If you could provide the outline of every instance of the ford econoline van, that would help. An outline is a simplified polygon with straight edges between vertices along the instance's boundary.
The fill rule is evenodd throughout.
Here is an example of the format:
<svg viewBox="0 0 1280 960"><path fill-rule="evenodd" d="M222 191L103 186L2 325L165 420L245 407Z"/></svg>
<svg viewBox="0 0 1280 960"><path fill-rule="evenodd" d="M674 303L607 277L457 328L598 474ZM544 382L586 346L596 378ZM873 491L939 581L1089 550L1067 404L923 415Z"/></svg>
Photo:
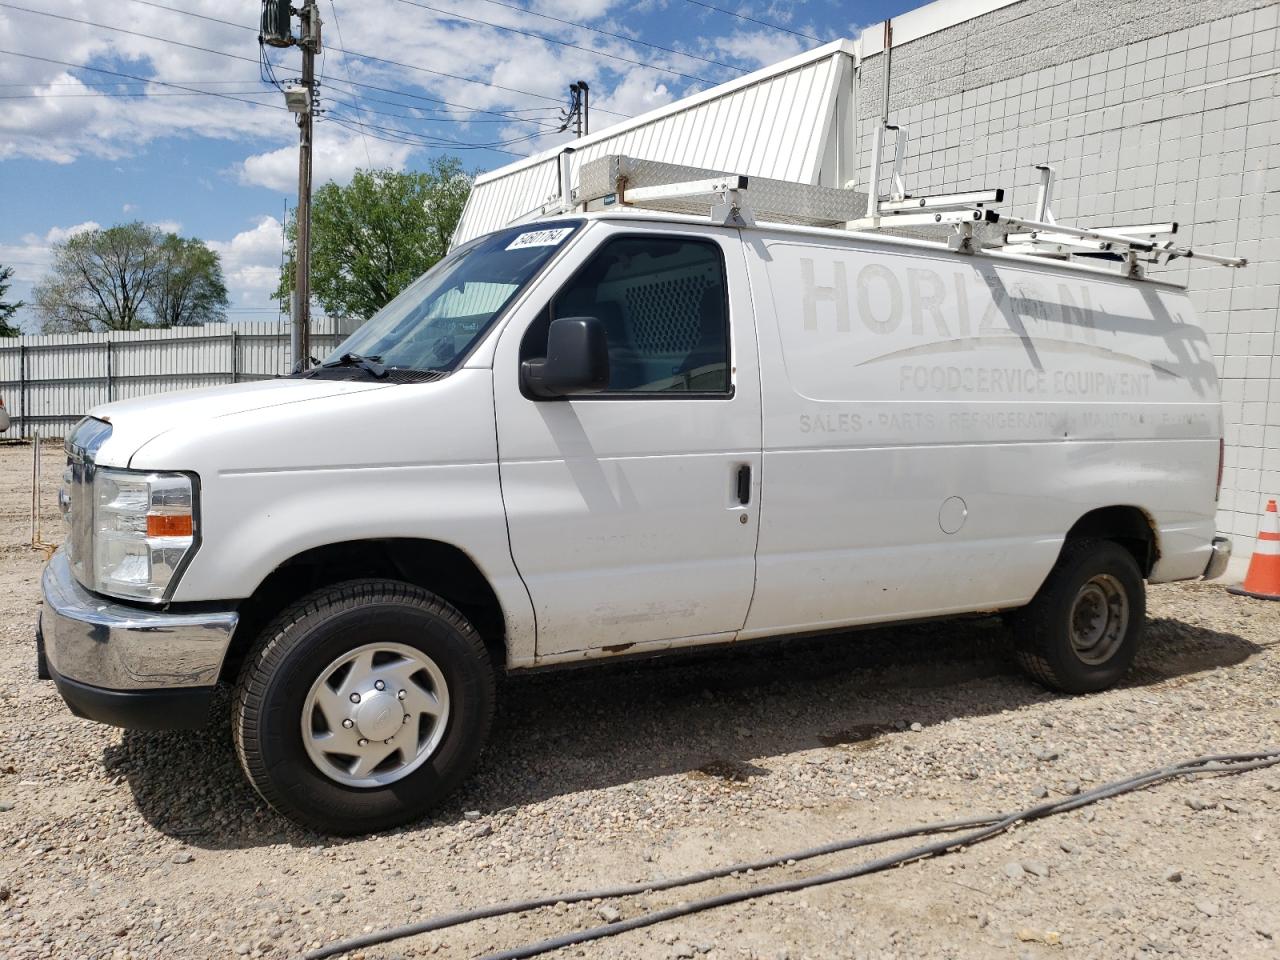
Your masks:
<svg viewBox="0 0 1280 960"><path fill-rule="evenodd" d="M1144 584L1220 575L1230 550L1213 525L1223 437L1211 348L1182 288L1102 268L1001 252L957 253L938 243L800 226L718 226L703 218L622 210L558 217L496 231L461 245L351 336L323 364L290 377L114 403L93 409L67 440L66 542L45 570L38 642L44 668L76 715L128 727L194 727L206 722L215 685L231 684L234 744L248 780L273 807L302 824L334 833L378 830L419 817L467 776L485 742L494 708L495 673L914 619L999 611L1011 622L1018 659L1035 680L1062 692L1100 691L1124 676L1144 635Z"/></svg>

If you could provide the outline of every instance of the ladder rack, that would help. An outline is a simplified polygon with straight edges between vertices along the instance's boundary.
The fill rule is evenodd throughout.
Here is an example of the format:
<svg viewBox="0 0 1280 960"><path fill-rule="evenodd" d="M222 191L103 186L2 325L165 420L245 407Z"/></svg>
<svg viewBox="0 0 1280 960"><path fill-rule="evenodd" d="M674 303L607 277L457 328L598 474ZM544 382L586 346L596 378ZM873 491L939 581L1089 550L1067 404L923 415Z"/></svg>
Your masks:
<svg viewBox="0 0 1280 960"><path fill-rule="evenodd" d="M905 130L886 124L873 140L878 145L885 130L896 133L891 194L879 197L879 150L873 150L868 193L725 172L616 155L607 155L581 165L576 188L571 182L568 149L560 155L559 193L517 222L574 211L598 211L625 206L704 216L721 226L753 226L758 218L768 221L862 231L877 231L945 242L953 250L964 253L998 249L1034 257L1069 260L1078 257L1119 259L1124 276L1142 278L1145 263L1163 265L1175 259L1193 259L1234 267L1245 266L1247 259L1203 253L1173 244L1177 222L1093 228L1067 226L1056 222L1050 210L1054 171L1049 165L1039 165L1041 180L1033 219L1025 219L994 211L990 206L1004 202L1005 191L997 189L914 197L905 192L901 167L906 141Z"/></svg>

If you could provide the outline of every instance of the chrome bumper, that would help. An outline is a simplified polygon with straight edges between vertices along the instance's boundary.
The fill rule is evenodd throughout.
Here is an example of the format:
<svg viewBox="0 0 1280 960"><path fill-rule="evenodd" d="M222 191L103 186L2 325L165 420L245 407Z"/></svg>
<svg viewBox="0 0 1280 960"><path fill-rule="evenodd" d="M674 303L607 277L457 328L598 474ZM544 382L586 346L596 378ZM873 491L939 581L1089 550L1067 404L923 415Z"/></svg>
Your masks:
<svg viewBox="0 0 1280 960"><path fill-rule="evenodd" d="M1227 537L1219 535L1214 537L1211 546L1211 555L1203 575L1203 579L1208 580L1215 579L1223 575L1231 558L1232 552L1232 541Z"/></svg>
<svg viewBox="0 0 1280 960"><path fill-rule="evenodd" d="M239 619L234 610L212 610L195 613L154 611L112 602L84 589L72 575L65 552L59 549L48 564L42 578L44 605L40 615L40 629L49 666L61 677L99 688L120 691L213 686L217 682L224 657Z"/></svg>

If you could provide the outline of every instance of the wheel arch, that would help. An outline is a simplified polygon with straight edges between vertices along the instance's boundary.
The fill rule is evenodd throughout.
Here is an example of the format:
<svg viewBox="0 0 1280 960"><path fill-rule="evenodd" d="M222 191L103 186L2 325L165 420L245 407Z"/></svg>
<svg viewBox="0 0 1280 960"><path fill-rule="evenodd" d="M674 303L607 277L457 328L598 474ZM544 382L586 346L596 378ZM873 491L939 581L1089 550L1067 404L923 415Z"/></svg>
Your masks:
<svg viewBox="0 0 1280 960"><path fill-rule="evenodd" d="M1143 577L1148 578L1160 557L1160 546L1158 529L1153 517L1143 508L1133 505L1112 505L1091 510L1079 517L1066 534L1063 547L1070 541L1088 538L1110 540L1124 547L1134 558Z"/></svg>
<svg viewBox="0 0 1280 960"><path fill-rule="evenodd" d="M444 541L414 538L373 538L331 543L309 548L280 563L239 606L240 621L222 666L220 680L233 681L245 654L252 646L260 630L283 608L312 591L348 580L370 577L382 577L408 582L432 592L458 609L474 626L483 639L495 665L506 663L506 616L495 589L474 559L463 549Z"/></svg>

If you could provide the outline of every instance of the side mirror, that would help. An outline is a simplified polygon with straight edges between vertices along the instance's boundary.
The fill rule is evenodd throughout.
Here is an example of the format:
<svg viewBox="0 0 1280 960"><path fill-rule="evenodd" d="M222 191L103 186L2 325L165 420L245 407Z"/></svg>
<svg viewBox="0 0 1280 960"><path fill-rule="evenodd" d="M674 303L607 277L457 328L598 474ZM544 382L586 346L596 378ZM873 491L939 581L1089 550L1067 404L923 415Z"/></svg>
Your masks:
<svg viewBox="0 0 1280 960"><path fill-rule="evenodd" d="M607 338L603 322L595 317L565 317L553 320L549 326L546 358L525 361L521 367L522 383L531 396L543 398L563 397L600 392L608 385L610 374Z"/></svg>

